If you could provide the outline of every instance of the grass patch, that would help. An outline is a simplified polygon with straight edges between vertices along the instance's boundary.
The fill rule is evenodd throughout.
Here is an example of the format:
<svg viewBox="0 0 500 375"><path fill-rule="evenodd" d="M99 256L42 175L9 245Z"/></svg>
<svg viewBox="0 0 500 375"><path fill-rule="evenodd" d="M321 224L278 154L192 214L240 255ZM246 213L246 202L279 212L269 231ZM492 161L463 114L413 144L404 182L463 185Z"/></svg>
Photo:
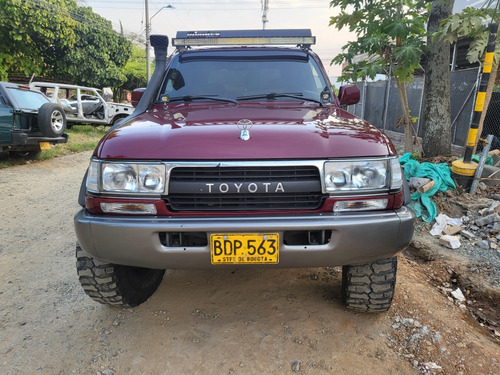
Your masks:
<svg viewBox="0 0 500 375"><path fill-rule="evenodd" d="M66 130L66 132L69 136L67 143L53 145L50 150L43 150L39 158L35 160L46 160L62 156L69 154L93 150L99 141L106 133L108 128L103 126L78 125ZM14 157L8 154L0 156L0 169L27 163L25 158L19 157Z"/></svg>

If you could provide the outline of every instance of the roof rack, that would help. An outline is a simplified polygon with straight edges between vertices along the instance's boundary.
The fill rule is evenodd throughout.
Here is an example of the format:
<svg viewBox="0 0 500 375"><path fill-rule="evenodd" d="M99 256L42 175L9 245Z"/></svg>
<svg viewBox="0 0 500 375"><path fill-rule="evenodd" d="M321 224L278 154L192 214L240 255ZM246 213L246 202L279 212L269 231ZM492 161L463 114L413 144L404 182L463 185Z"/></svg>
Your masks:
<svg viewBox="0 0 500 375"><path fill-rule="evenodd" d="M232 30L210 31L178 31L176 37L172 40L172 44L178 48L183 48L193 46L239 45L296 45L308 48L315 43L315 38L311 33L311 29L268 29L266 30Z"/></svg>

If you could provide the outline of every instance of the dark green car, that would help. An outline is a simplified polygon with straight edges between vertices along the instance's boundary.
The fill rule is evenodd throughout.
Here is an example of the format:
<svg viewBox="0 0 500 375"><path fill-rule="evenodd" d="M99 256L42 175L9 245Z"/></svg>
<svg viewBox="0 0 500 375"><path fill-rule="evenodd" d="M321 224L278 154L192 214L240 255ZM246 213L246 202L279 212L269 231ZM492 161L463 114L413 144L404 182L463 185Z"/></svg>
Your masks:
<svg viewBox="0 0 500 375"><path fill-rule="evenodd" d="M67 142L68 136L64 132L66 128L66 117L63 108L58 104L53 103L43 94L28 87L6 82L0 82L0 154L9 153L16 156L21 156L32 159L38 157L43 149L47 149L54 144Z"/></svg>

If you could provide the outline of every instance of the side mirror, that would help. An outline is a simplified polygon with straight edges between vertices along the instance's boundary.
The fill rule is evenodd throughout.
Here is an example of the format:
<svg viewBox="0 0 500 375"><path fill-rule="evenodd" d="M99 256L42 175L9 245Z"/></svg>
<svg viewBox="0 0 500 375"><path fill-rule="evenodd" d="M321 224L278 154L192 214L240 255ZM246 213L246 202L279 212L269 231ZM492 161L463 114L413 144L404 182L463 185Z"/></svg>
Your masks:
<svg viewBox="0 0 500 375"><path fill-rule="evenodd" d="M358 87L354 85L347 85L345 86L341 86L339 90L339 94L338 96L340 103L340 105L350 105L357 104L360 100L360 91Z"/></svg>
<svg viewBox="0 0 500 375"><path fill-rule="evenodd" d="M138 103L143 95L145 88L137 88L132 91L131 103L134 108L136 108Z"/></svg>

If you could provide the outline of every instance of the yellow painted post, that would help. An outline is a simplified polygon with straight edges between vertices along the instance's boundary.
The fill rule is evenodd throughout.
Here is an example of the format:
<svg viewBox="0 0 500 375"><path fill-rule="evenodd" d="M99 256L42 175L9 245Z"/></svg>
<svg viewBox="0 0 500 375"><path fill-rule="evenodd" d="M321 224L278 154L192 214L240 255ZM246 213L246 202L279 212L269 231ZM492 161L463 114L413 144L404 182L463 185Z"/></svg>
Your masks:
<svg viewBox="0 0 500 375"><path fill-rule="evenodd" d="M488 83L492 69L496 37L498 26L495 22L490 25L490 33L488 43L484 60L481 78L478 92L476 98L473 116L465 146L465 152L463 160L453 161L451 170L458 184L464 188L468 188L472 182L475 172L477 168L477 164L471 161L474 149L478 136L478 130L482 112L483 111Z"/></svg>

